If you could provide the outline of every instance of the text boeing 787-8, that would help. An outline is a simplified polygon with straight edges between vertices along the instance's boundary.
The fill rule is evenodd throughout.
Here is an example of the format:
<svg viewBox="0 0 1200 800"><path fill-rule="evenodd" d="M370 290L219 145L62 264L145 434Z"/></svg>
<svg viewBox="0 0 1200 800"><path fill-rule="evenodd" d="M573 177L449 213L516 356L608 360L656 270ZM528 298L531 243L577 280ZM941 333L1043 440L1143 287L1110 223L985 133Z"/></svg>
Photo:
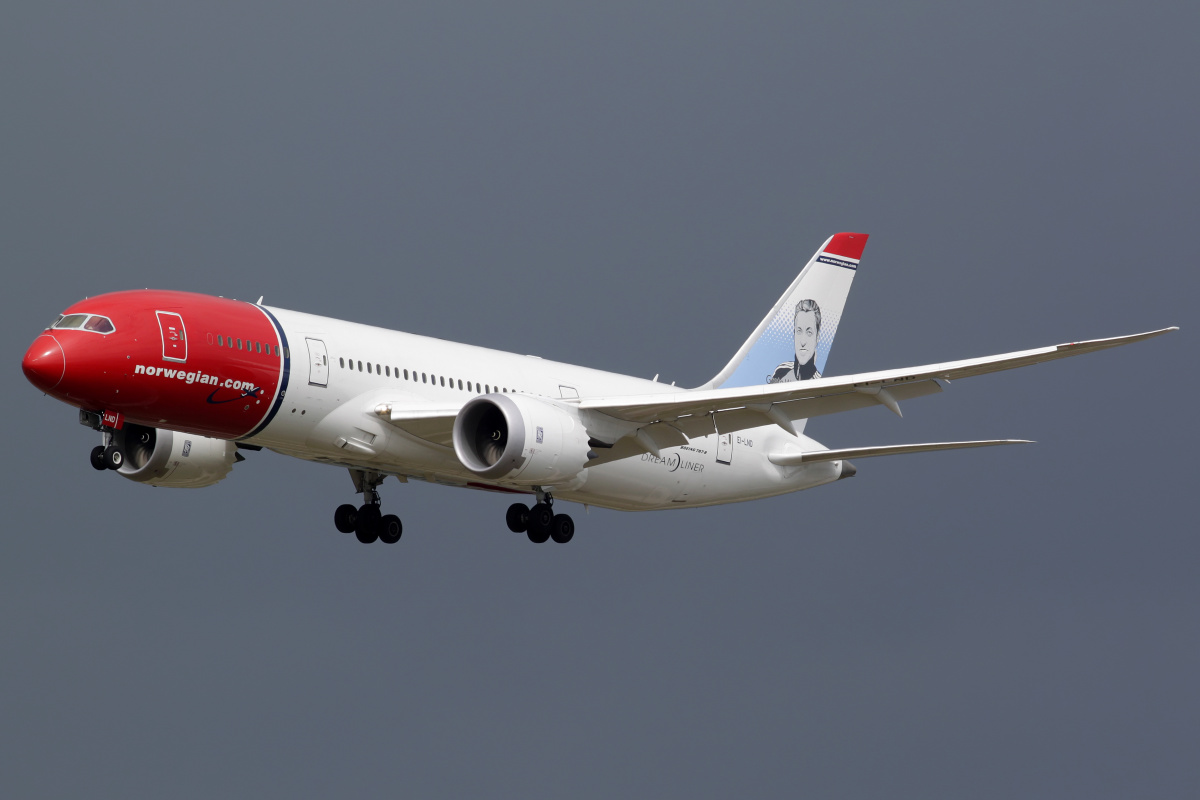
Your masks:
<svg viewBox="0 0 1200 800"><path fill-rule="evenodd" d="M80 420L103 434L91 457L93 466L160 487L204 487L223 479L244 450L262 449L347 468L363 503L336 508L334 525L364 542L398 542L403 529L398 516L381 514L378 488L387 476L531 496L533 507L519 501L508 508L507 526L536 542L569 542L575 531L570 515L555 512L555 499L625 510L654 510L732 503L808 489L856 474L850 459L1012 443L1024 440L986 440L829 449L804 434L807 418L879 404L899 415L901 402L943 391L940 383L1132 343L1176 328L957 361L836 377L825 376L825 365L868 236L841 232L824 243L729 362L707 383L692 390L593 369L223 298L172 291L124 291L88 298L68 307L31 345L21 366L35 387L80 409Z"/></svg>

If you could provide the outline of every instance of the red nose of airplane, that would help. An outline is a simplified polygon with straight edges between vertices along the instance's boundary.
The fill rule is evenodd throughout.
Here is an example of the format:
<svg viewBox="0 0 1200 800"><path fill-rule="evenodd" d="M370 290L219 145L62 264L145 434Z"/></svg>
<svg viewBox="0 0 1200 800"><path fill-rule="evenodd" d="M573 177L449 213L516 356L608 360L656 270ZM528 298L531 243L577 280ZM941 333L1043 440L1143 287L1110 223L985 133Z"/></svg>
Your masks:
<svg viewBox="0 0 1200 800"><path fill-rule="evenodd" d="M44 334L36 338L24 357L22 367L24 374L33 385L47 393L60 383L65 373L65 359L63 351L57 340L51 336Z"/></svg>

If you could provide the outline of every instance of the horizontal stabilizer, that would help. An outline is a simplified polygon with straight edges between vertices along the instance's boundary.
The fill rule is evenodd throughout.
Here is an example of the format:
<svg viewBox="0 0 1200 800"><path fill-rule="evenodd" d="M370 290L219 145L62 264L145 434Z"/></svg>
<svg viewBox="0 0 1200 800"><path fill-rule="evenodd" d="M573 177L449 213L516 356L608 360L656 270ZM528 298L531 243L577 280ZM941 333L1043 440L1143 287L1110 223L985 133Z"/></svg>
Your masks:
<svg viewBox="0 0 1200 800"><path fill-rule="evenodd" d="M836 449L804 452L798 450L773 453L767 456L772 463L782 466L797 466L808 463L901 454L1024 443L1031 443L1031 440L1006 439L914 444Z"/></svg>

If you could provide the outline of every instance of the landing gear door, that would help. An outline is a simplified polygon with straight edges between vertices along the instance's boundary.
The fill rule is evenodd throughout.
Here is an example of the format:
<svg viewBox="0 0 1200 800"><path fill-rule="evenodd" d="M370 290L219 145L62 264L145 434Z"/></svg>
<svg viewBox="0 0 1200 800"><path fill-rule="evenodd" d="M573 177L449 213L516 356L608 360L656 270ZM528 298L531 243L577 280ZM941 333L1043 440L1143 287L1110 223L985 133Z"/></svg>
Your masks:
<svg viewBox="0 0 1200 800"><path fill-rule="evenodd" d="M309 357L309 384L317 386L327 386L328 380L328 359L326 347L322 340L310 338L306 338Z"/></svg>
<svg viewBox="0 0 1200 800"><path fill-rule="evenodd" d="M182 318L178 313L163 311L156 312L163 345L163 360L184 363L187 358L187 346L185 329Z"/></svg>

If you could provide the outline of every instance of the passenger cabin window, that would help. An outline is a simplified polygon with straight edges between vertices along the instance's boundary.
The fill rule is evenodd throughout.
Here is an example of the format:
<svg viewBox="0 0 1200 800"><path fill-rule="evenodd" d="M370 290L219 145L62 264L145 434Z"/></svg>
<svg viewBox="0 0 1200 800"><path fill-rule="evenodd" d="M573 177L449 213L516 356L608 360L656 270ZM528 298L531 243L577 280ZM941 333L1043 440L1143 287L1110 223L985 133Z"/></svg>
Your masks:
<svg viewBox="0 0 1200 800"><path fill-rule="evenodd" d="M345 368L345 364L344 357L339 357L339 362L340 368Z"/></svg>
<svg viewBox="0 0 1200 800"><path fill-rule="evenodd" d="M357 362L358 371L362 371L363 370L363 366L361 360Z"/></svg>
<svg viewBox="0 0 1200 800"><path fill-rule="evenodd" d="M427 383L427 375L426 373L422 373L422 383Z"/></svg>
<svg viewBox="0 0 1200 800"><path fill-rule="evenodd" d="M367 372L370 374L372 371L371 367L372 367L371 363L367 361Z"/></svg>
<svg viewBox="0 0 1200 800"><path fill-rule="evenodd" d="M255 352L261 354L262 350L261 347L261 343L256 341L255 344Z"/></svg>
<svg viewBox="0 0 1200 800"><path fill-rule="evenodd" d="M220 346L224 346L224 343L223 336L219 335L217 337L217 345Z"/></svg>
<svg viewBox="0 0 1200 800"><path fill-rule="evenodd" d="M403 372L404 379L407 380L409 379L409 373L407 369L404 369Z"/></svg>
<svg viewBox="0 0 1200 800"><path fill-rule="evenodd" d="M241 338L237 338L237 349L242 351L243 347L243 342Z"/></svg>

